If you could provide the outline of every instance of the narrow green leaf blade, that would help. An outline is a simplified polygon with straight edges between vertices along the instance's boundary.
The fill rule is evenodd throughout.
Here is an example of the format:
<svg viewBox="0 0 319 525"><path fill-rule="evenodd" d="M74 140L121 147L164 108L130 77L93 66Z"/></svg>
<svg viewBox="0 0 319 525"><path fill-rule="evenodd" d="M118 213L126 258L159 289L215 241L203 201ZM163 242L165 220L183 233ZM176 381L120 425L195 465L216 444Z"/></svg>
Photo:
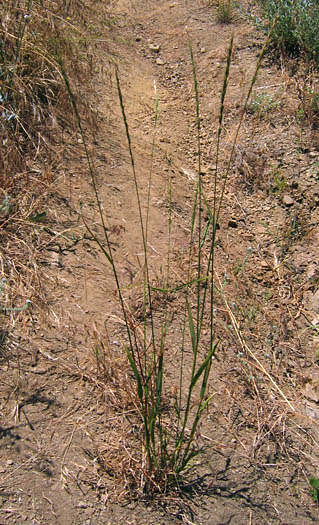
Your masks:
<svg viewBox="0 0 319 525"><path fill-rule="evenodd" d="M196 353L197 345L197 339L195 330L193 317L192 313L191 308L188 301L187 302L187 309L188 315L189 327L191 338L193 352Z"/></svg>
<svg viewBox="0 0 319 525"><path fill-rule="evenodd" d="M38 223L39 222L43 222L46 217L46 212L42 212L28 217L28 219L30 222L34 222Z"/></svg>
<svg viewBox="0 0 319 525"><path fill-rule="evenodd" d="M194 388L194 387L199 379L203 372L210 363L210 361L212 358L215 352L217 345L218 344L214 344L210 350L207 356L198 369L196 373L193 377L191 383L190 388Z"/></svg>
<svg viewBox="0 0 319 525"><path fill-rule="evenodd" d="M124 347L131 367L137 382L138 395L141 401L143 401L143 389L142 384L141 377L139 373L133 356L129 349L125 344Z"/></svg>

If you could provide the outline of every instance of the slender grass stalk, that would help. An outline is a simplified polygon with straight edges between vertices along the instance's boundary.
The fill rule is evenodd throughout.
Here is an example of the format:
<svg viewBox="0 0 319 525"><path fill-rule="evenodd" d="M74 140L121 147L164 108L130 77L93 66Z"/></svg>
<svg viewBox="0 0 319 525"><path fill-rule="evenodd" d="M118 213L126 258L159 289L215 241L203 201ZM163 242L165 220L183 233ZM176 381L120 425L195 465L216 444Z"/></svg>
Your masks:
<svg viewBox="0 0 319 525"><path fill-rule="evenodd" d="M195 64L192 46L188 36L188 44L192 68L195 96L196 125L197 133L198 175L192 211L188 261L187 282L191 283L191 270L193 258L194 244L194 237L195 231L197 210L199 210L198 221L199 234L198 238L199 246L198 244L197 277L197 315L199 314L200 290L201 268L201 247L200 243L201 231L201 201L202 197L201 184L201 158L200 135L201 129L199 103L198 84ZM181 421L182 409L182 399L184 371L184 358L186 334L186 326L189 325L194 359L192 369L192 376L196 367L197 347L197 343L200 337L199 324L199 319L197 316L196 334L188 297L189 289L187 285L185 293L185 302L184 319L182 328L181 357L179 377L179 392L176 412L177 412L176 446L175 444L176 453L172 458L172 463L176 463L178 457L180 453L184 437L188 417L191 398L191 392L189 391L184 418Z"/></svg>
<svg viewBox="0 0 319 525"><path fill-rule="evenodd" d="M188 295L186 295L186 311L184 328L188 321L193 356L192 371L182 425L177 435L176 452L174 459L176 472L182 472L197 453L193 448L193 442L202 411L209 401L205 399L212 360L217 346L214 342L214 331L211 313L209 352L197 370L197 362L202 325L206 308L207 296L207 286L204 286L204 290L201 294L202 269L201 256L207 234L206 227L203 238L201 225L202 219L202 196L201 173L201 151L200 134L201 130L199 100L199 94L196 70L191 44L189 40L190 55L192 64L195 98L197 128L198 182L195 195L192 219L191 243L194 230L196 208L198 213L198 241L197 264L197 296L195 325L191 308L189 302ZM185 433L189 418L193 391L202 375L202 383L200 391L200 397L193 421L190 434L187 438L187 445L182 449L185 438ZM224 106L224 100L227 88L231 56L232 45L231 41L224 81L219 122L219 127L221 128ZM215 247L215 235L213 235L209 251L209 260L204 280L208 280ZM181 399L183 370L184 343L181 350L182 355L180 375L180 387L179 410L182 413ZM206 205L209 209L210 216L214 217L205 198L204 200ZM216 230L215 221L212 219L213 231ZM209 311L213 311L213 301ZM210 220L208 226L212 226Z"/></svg>
<svg viewBox="0 0 319 525"><path fill-rule="evenodd" d="M197 306L196 311L197 315L196 324L196 338L199 342L200 334L200 308L199 308L201 293L201 285L199 280L201 277L201 254L202 250L201 241L202 217L202 187L201 164L201 146L200 139L201 125L200 118L199 95L197 78L196 67L194 59L192 47L189 38L188 41L192 68L194 85L195 97L196 118L197 140L198 171L198 181L196 191L197 195L195 201L194 207L197 206L197 197L198 195L198 242L197 265L197 277L198 281L197 286Z"/></svg>
<svg viewBox="0 0 319 525"><path fill-rule="evenodd" d="M278 16L274 18L274 19L266 40L259 55L254 74L250 83L249 89L247 94L245 100L241 113L240 119L238 124L233 142L230 156L228 162L225 176L224 176L222 184L221 195L218 206L217 207L216 222L218 222L226 186L233 162L235 150L238 138L239 132L241 128L244 116L246 112L247 108L254 86L256 82L257 78L265 53L269 46L271 39L272 34L278 20Z"/></svg>
<svg viewBox="0 0 319 525"><path fill-rule="evenodd" d="M143 341L144 351L144 367L134 368L134 375L139 374L138 383L142 385L143 409L142 413L144 425L145 441L145 447L148 459L148 464L150 475L154 470L158 469L157 436L155 430L157 422L160 417L160 409L162 398L162 392L164 368L163 348L165 339L160 342L159 353L157 350L157 345L155 337L155 331L153 315L152 296L152 290L149 270L147 241L151 186L152 182L153 162L156 130L158 115L158 102L157 91L155 88L155 108L154 131L152 145L152 149L151 162L148 185L147 208L145 226L142 212L140 192L138 184L134 158L131 140L121 88L117 69L116 72L116 80L120 104L128 145L137 202L144 257L144 337ZM147 329L146 312L147 306L149 309L151 340L151 355L148 360ZM138 346L135 350L135 354L139 355ZM139 396L141 401L141 390L139 390ZM132 355L134 359L133 350L131 347ZM162 330L162 336L166 333Z"/></svg>
<svg viewBox="0 0 319 525"><path fill-rule="evenodd" d="M151 151L151 163L149 172L148 189L147 199L145 227L146 243L147 245L148 231L149 216L150 204L150 200L152 183L153 167L154 154L155 148L155 144L157 128L158 117L159 101L158 97L156 81L154 79L155 106L154 126L152 142Z"/></svg>

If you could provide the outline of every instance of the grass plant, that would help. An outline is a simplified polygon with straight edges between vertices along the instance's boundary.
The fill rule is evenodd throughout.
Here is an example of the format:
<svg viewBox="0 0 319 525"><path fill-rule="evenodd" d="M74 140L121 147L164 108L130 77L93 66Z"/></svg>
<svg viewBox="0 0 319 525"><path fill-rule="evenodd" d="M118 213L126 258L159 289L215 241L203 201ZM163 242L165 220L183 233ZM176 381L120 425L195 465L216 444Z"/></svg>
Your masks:
<svg viewBox="0 0 319 525"><path fill-rule="evenodd" d="M223 24L229 24L232 22L233 18L233 14L234 4L233 0L218 0L216 19L218 23Z"/></svg>
<svg viewBox="0 0 319 525"><path fill-rule="evenodd" d="M197 138L197 178L191 215L186 280L176 287L171 271L171 204L168 213L168 244L163 286L154 285L148 250L148 226L152 183L154 150L158 113L158 101L155 89L155 111L151 161L147 194L147 210L143 215L141 191L127 115L118 71L115 72L118 95L127 142L139 220L143 258L142 270L143 274L142 294L143 300L143 313L139 322L129 309L116 258L109 236L109 231L105 222L94 167L87 144L87 140L75 98L63 61L60 59L60 67L83 141L90 176L99 212L104 239L97 237L85 216L83 220L90 234L99 246L111 266L126 333L122 343L136 385L135 410L140 446L129 454L134 456L134 466L127 475L131 479L128 483L135 495L151 496L157 493L164 494L174 487L178 487L186 474L196 465L196 459L202 450L197 440L200 423L212 396L209 392L209 379L214 357L218 344L216 339L214 313L215 295L215 255L218 224L228 178L231 171L237 138L265 51L269 43L268 37L260 55L245 101L226 171L222 177L219 173L219 160L225 101L228 86L233 48L233 38L229 46L221 97L218 124L213 202L209 203L202 186L201 153L201 121L196 67L191 44L189 46L194 85ZM170 358L168 352L170 331L173 327L169 315L167 297L184 302L179 328L180 335L177 359L179 370L173 397L169 394L167 368ZM159 294L163 297L164 310L160 318L156 315L153 298ZM168 196L171 203L172 186L168 181ZM203 211L206 207L209 219L205 223ZM203 333L203 326L209 327L207 338Z"/></svg>
<svg viewBox="0 0 319 525"><path fill-rule="evenodd" d="M311 125L313 129L317 129L319 124L319 99L318 80L315 72L310 71L308 74L305 73L295 80L299 101L299 107L297 113L297 119L300 125L307 123Z"/></svg>
<svg viewBox="0 0 319 525"><path fill-rule="evenodd" d="M315 503L318 503L319 501L319 479L315 477L311 477L309 481L311 487L311 494L313 499Z"/></svg>
<svg viewBox="0 0 319 525"><path fill-rule="evenodd" d="M279 106L280 106L280 100L276 94L264 93L255 92L253 95L249 105L249 110L259 118L263 117L263 116Z"/></svg>

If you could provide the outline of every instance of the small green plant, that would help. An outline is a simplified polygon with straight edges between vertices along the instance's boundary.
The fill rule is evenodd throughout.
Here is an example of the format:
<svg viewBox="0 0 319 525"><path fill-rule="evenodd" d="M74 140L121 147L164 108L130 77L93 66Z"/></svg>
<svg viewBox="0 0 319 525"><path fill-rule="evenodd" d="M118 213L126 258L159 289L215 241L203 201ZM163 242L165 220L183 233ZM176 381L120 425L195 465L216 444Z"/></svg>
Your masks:
<svg viewBox="0 0 319 525"><path fill-rule="evenodd" d="M289 217L289 221L287 225L286 234L287 239L292 243L296 241L301 239L309 230L308 222L307 219L299 209L298 213L294 213Z"/></svg>
<svg viewBox="0 0 319 525"><path fill-rule="evenodd" d="M248 110L259 117L263 116L280 105L280 101L275 94L263 93L257 93L255 92L252 97L249 105Z"/></svg>
<svg viewBox="0 0 319 525"><path fill-rule="evenodd" d="M319 478L313 477L311 477L309 481L311 487L311 494L315 503L318 503L319 501Z"/></svg>
<svg viewBox="0 0 319 525"><path fill-rule="evenodd" d="M233 14L234 4L233 0L218 0L217 13L216 18L218 23L224 24L228 24L232 22L233 18Z"/></svg>
<svg viewBox="0 0 319 525"><path fill-rule="evenodd" d="M282 194L285 190L287 186L287 181L285 177L282 173L279 167L273 171L272 176L271 190L273 194L277 196Z"/></svg>
<svg viewBox="0 0 319 525"><path fill-rule="evenodd" d="M247 265L248 260L253 252L253 251L252 247L249 247L247 251L249 251L243 260L244 261L238 261L234 269L234 275L238 275L244 271L245 271L246 263Z"/></svg>
<svg viewBox="0 0 319 525"><path fill-rule="evenodd" d="M297 121L301 126L305 121L311 124L313 128L318 128L319 122L319 92L317 83L314 80L313 75L310 75L306 78L299 79L296 84L300 103L299 107L297 111Z"/></svg>
<svg viewBox="0 0 319 525"><path fill-rule="evenodd" d="M261 7L261 18L256 20L257 26L267 32L272 24L275 18L277 18L277 22L272 34L271 39L274 46L281 52L290 56L304 56L309 61L319 65L319 42L317 37L319 30L319 15L318 4L316 0L259 0Z"/></svg>
<svg viewBox="0 0 319 525"><path fill-rule="evenodd" d="M5 219L9 216L11 209L11 199L10 195L6 195L0 205L0 222L1 220L1 219Z"/></svg>
<svg viewBox="0 0 319 525"><path fill-rule="evenodd" d="M302 125L305 119L305 113L304 109L300 108L297 111L296 118L299 125Z"/></svg>

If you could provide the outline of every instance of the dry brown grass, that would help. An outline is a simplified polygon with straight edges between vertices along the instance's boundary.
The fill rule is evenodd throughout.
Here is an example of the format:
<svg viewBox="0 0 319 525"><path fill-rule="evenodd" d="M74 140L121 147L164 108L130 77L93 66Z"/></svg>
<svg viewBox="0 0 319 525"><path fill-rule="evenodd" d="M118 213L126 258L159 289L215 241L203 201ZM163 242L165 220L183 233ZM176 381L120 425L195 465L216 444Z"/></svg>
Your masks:
<svg viewBox="0 0 319 525"><path fill-rule="evenodd" d="M7 333L14 325L15 313L7 309L22 306L27 298L45 310L46 295L41 287L41 274L38 254L56 233L50 226L50 214L48 198L62 165L64 155L68 149L64 136L73 136L75 124L68 97L59 67L58 59L62 58L69 72L71 80L78 85L87 86L90 77L91 53L84 29L84 18L88 13L88 7L78 0L74 2L23 1L5 0L0 5L0 141L1 145L0 168L0 207L9 200L9 209L0 210L0 240L1 252L0 259L1 277L7 280L1 295L2 312L6 315L3 321L3 329ZM91 113L86 109L86 118Z"/></svg>

